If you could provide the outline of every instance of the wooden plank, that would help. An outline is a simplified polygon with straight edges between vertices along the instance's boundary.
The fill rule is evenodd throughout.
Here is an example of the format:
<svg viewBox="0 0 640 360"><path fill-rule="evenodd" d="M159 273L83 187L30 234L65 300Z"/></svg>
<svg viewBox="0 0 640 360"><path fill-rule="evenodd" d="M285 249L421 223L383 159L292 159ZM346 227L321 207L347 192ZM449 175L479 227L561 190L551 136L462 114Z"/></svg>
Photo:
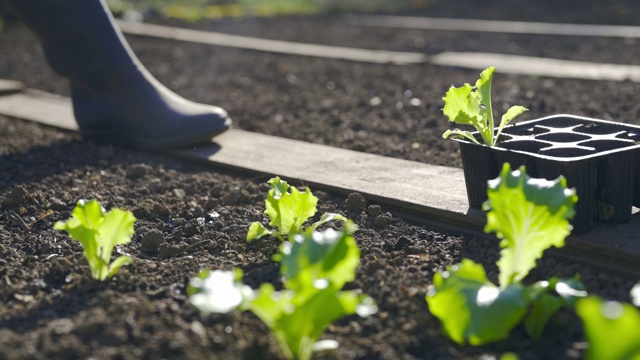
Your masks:
<svg viewBox="0 0 640 360"><path fill-rule="evenodd" d="M314 187L344 193L356 191L362 193L371 200L417 212L435 219L465 223L468 225L481 226L483 221L482 216L470 217L466 215L469 209L462 170L453 168L432 165L303 142L239 130L231 130L217 136L211 146L201 147L195 150L185 150L177 152L179 156L193 160L197 159L218 165L265 174L281 176L285 178L294 179Z"/></svg>
<svg viewBox="0 0 640 360"><path fill-rule="evenodd" d="M21 82L15 81L10 80L0 79L0 96L19 92L23 90L24 90L24 86Z"/></svg>
<svg viewBox="0 0 640 360"><path fill-rule="evenodd" d="M33 90L28 90L25 92L0 97L0 114L8 116L38 122L47 125L74 131L78 129L74 117L70 99L64 97Z"/></svg>
<svg viewBox="0 0 640 360"><path fill-rule="evenodd" d="M519 75L529 75L547 77L570 78L586 80L627 81L640 82L640 66L598 63L554 59L501 54L464 52L446 52L433 56L430 61L435 65L452 66L474 69L484 69L490 66L498 68L501 73L507 73Z"/></svg>
<svg viewBox="0 0 640 360"><path fill-rule="evenodd" d="M129 22L118 20L117 22L120 28L124 33L134 35L213 45L276 53L317 57L344 60L377 63L408 64L418 64L427 62L427 57L421 53L396 52L321 45L264 39L220 33L141 23Z"/></svg>
<svg viewBox="0 0 640 360"><path fill-rule="evenodd" d="M490 66L498 67L501 72L519 75L531 75L588 80L627 81L640 81L640 66L597 63L500 54L463 52L446 52L431 56L419 53L404 53L289 42L248 37L149 24L117 21L123 32L135 35L221 46L294 55L310 56L334 59L375 63L411 64L428 63L435 65L460 67L474 69L484 69Z"/></svg>
<svg viewBox="0 0 640 360"><path fill-rule="evenodd" d="M384 27L424 30L464 31L521 34L557 35L570 36L609 37L632 38L640 38L640 27L636 26L606 25L575 24L509 21L480 20L470 19L436 18L400 16L366 15L350 15L345 18L348 23L361 26Z"/></svg>
<svg viewBox="0 0 640 360"><path fill-rule="evenodd" d="M359 192L370 200L396 208L408 214L411 218L430 223L439 228L453 228L479 235L484 223L484 215L478 210L468 208L463 174L461 169L437 166L286 139L239 130L232 129L212 139L213 143L193 149L175 151L170 154L190 160L269 176L279 175L287 179L299 181L314 188L342 193ZM628 223L616 225L599 224L591 231L570 236L565 247L554 252L559 255L636 276L640 275L640 214L635 214ZM0 97L0 114L38 122L68 130L77 129L72 113L71 103L68 99L28 90L24 93Z"/></svg>

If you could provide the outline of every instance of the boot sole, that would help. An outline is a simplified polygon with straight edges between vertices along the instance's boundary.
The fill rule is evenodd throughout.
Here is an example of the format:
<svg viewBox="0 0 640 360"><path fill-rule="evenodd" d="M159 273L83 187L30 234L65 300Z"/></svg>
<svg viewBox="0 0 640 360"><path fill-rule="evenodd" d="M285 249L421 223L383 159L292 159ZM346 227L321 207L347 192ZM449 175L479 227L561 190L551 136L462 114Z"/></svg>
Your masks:
<svg viewBox="0 0 640 360"><path fill-rule="evenodd" d="M218 130L194 137L183 139L158 140L139 137L128 132L112 131L105 130L103 131L84 131L80 130L80 133L84 139L95 141L101 143L111 144L144 150L163 151L173 150L186 147L206 144L211 142L212 138L226 131L231 128L231 121L229 120L226 125Z"/></svg>

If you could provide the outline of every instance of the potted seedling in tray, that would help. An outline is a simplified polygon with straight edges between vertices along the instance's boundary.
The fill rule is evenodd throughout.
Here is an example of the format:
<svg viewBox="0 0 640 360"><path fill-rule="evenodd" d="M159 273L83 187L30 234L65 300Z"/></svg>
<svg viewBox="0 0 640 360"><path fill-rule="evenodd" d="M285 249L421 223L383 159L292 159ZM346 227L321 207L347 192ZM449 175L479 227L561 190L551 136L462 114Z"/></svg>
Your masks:
<svg viewBox="0 0 640 360"><path fill-rule="evenodd" d="M576 206L576 216L573 221L574 230L586 230L592 227L595 220L623 222L630 218L633 205L640 204L640 190L636 183L638 167L640 127L626 124L569 115L557 115L508 125L514 118L527 110L521 106L513 106L503 115L499 126L495 128L491 100L491 82L495 68L488 68L482 72L475 85L466 84L458 88L452 86L444 98L445 104L443 111L450 121L460 125L468 125L476 128L474 132L455 129L446 131L442 137L451 137L459 141L468 196L470 206L479 208L486 199L486 183L497 176L504 162L508 162L514 167L525 165L532 177L552 179L564 174L570 187L576 188L580 200Z"/></svg>

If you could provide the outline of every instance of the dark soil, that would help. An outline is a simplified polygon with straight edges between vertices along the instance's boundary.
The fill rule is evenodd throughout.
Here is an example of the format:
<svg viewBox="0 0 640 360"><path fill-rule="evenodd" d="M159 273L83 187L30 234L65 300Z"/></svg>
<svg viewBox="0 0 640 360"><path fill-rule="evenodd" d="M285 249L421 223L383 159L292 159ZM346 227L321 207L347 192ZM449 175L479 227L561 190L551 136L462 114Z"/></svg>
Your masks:
<svg viewBox="0 0 640 360"><path fill-rule="evenodd" d="M266 281L279 285L278 266L270 259L279 244L272 238L248 244L244 238L249 222L263 219L267 177L254 178L180 162L169 157L85 141L73 134L0 116L0 359L203 359L280 358L280 352L265 326L250 313L201 317L187 301L185 285L202 268L243 268L246 282L254 287ZM407 67L363 64L268 54L130 37L134 49L158 78L180 93L195 100L218 104L230 111L238 128L432 163L459 166L456 146L439 138L448 125L439 111L442 96L450 84L474 81L477 72L424 65ZM320 212L335 211L352 218L361 227L356 236L363 255L356 281L348 287L361 289L377 301L381 312L369 318L348 317L329 327L324 337L339 340L341 348L318 357L346 359L416 359L495 358L510 350L525 359L582 357L585 346L579 320L569 309L557 315L540 341L532 341L517 327L510 340L478 348L457 346L441 335L439 322L429 314L424 297L435 272L466 257L484 263L492 280L496 280L497 243L455 233L442 233L404 220L371 203L356 205L344 197L313 191L320 199ZM534 78L498 75L494 88L496 109L519 103L531 109L527 119L562 112L637 123L640 107L636 100L640 84ZM116 278L101 284L91 279L79 244L51 227L56 221L66 219L76 200L96 197L106 206L131 209L138 218L133 242L119 250L134 257L134 263L122 269ZM17 79L37 88L67 95L66 82L50 72L33 37L20 26L10 24L0 34L0 78ZM548 256L528 278L531 282L555 275L568 277L578 273L591 293L626 302L633 281ZM332 19L303 18L255 21L265 28L301 26L300 38ZM364 45L375 43L376 31L344 32L345 45L359 37ZM146 235L161 233L161 244L152 245L142 240ZM444 33L421 32L437 41ZM378 95L383 102L373 107L369 100ZM628 51L615 49L621 62ZM422 101L418 107L409 103L414 96ZM397 31L397 39L413 32Z"/></svg>

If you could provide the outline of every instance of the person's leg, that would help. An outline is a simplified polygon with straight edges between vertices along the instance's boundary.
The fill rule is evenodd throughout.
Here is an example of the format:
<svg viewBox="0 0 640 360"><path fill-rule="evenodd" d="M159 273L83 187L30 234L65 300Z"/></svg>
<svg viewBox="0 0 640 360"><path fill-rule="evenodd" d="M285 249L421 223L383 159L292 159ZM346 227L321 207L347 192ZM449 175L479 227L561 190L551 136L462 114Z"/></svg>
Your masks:
<svg viewBox="0 0 640 360"><path fill-rule="evenodd" d="M40 38L48 60L53 69L70 80L75 116L82 133L88 136L107 137L111 140L142 148L159 149L190 145L208 140L213 136L227 129L231 122L225 111L217 107L194 103L177 95L158 82L144 67L135 56L114 21L103 0L7 0L18 15Z"/></svg>

